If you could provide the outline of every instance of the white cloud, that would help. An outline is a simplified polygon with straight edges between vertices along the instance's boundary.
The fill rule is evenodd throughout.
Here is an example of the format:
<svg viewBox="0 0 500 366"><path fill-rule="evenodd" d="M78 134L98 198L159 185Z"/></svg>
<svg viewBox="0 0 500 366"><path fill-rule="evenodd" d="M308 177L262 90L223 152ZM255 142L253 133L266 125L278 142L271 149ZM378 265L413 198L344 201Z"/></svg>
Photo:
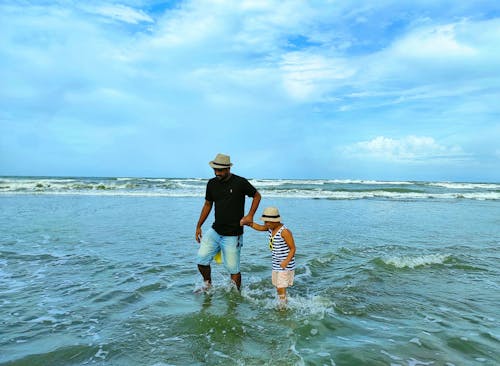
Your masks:
<svg viewBox="0 0 500 366"><path fill-rule="evenodd" d="M301 34L314 14L307 3L298 1L249 1L203 0L201 1L186 1L180 6L159 15L152 33L153 37L152 42L155 47L201 47L206 52L205 57L209 56L214 51L230 59L244 55L263 55L270 56L280 52L280 46L286 43L287 34Z"/></svg>
<svg viewBox="0 0 500 366"><path fill-rule="evenodd" d="M337 87L336 82L350 78L355 74L356 70L341 59L328 58L322 55L303 52L294 52L283 55L283 61L281 65L281 70L283 74L283 81L285 88L291 97L300 101L312 98L317 100L321 100L327 92Z"/></svg>
<svg viewBox="0 0 500 366"><path fill-rule="evenodd" d="M209 68L205 67L194 70L185 77L185 81L190 87L203 93L205 99L215 105L221 105L226 107L235 108L238 106L251 106L257 103L263 108L270 104L268 100L261 98L264 94L273 95L273 85L279 82L279 78L273 71L275 70L264 68L251 68L233 67L224 65Z"/></svg>
<svg viewBox="0 0 500 366"><path fill-rule="evenodd" d="M343 149L344 154L350 157L364 158L392 162L420 162L425 161L426 163L434 161L451 160L462 160L467 159L467 156L459 146L448 146L440 144L432 137L420 136L408 136L398 139L381 136L379 136L371 140L359 142L345 147Z"/></svg>
<svg viewBox="0 0 500 366"><path fill-rule="evenodd" d="M428 111L435 110L445 113L467 105L466 101L478 98L483 104L489 100L488 96L495 92L500 81L498 70L500 62L500 52L497 46L500 41L500 18L482 21L464 20L460 22L415 26L401 34L396 34L394 40L385 48L358 57L345 55L345 61L351 67L360 70L344 81L345 89L338 89L332 82L330 92L345 97L344 103L352 103L350 110L356 110L374 108L386 108L397 105L408 110L417 105L425 105ZM345 95L338 94L344 90L349 90Z"/></svg>
<svg viewBox="0 0 500 366"><path fill-rule="evenodd" d="M87 11L93 13L98 14L102 16L113 18L113 19L132 24L137 24L143 22L153 23L154 21L151 17L141 10L136 10L132 8L122 5L117 4L115 5L105 5L93 8L87 8Z"/></svg>
<svg viewBox="0 0 500 366"><path fill-rule="evenodd" d="M456 16L421 10L422 5L391 2L353 4L344 0L332 2L203 0L172 2L125 0L90 0L84 3L69 0L36 2L0 1L0 121L11 121L21 136L25 125L35 125L34 134L44 125L60 125L58 147L71 146L79 130L84 141L92 141L92 134L107 136L114 129L127 128L128 134L112 141L117 152L131 134L144 151L174 149L187 135L202 150L220 142L214 131L230 129L235 152L240 149L242 155L268 145L259 133L270 126L297 144L296 151L311 150L319 158L329 148L360 140L361 130L367 140L344 148L344 155L394 162L409 162L468 159L459 145L479 158L478 147L482 135L493 136L483 128L495 124L498 113L500 20L463 12ZM11 142L3 155L14 156L17 143L9 129L3 128L0 134ZM448 136L453 143L424 136ZM487 146L489 152L497 150L496 140ZM52 151L54 143L43 143L46 151ZM429 17L423 21L420 14L429 12ZM257 131L254 138L248 138L249 131ZM477 131L477 136L471 138L471 131ZM12 159L11 167L20 163Z"/></svg>
<svg viewBox="0 0 500 366"><path fill-rule="evenodd" d="M205 12L202 8L194 8L190 5L185 7L173 10L159 18L151 39L151 43L155 48L168 47L175 47L196 46L202 41L206 41L215 38L217 35L224 36L224 17L216 11L209 11ZM222 37L219 41L225 41Z"/></svg>
<svg viewBox="0 0 500 366"><path fill-rule="evenodd" d="M473 46L468 44L463 41L458 39L457 34L457 24L443 25L418 29L395 42L391 47L394 55L404 58L424 58L428 59L443 58L470 57L475 55L479 52Z"/></svg>
<svg viewBox="0 0 500 366"><path fill-rule="evenodd" d="M399 81L416 83L421 85L425 82L448 84L456 79L467 80L471 82L480 81L482 77L491 75L492 68L500 62L500 53L496 46L500 40L500 19L482 21L465 20L461 22L418 27L411 30L395 39L395 41L385 49L370 55L365 61L368 66L367 71L371 78L390 82Z"/></svg>

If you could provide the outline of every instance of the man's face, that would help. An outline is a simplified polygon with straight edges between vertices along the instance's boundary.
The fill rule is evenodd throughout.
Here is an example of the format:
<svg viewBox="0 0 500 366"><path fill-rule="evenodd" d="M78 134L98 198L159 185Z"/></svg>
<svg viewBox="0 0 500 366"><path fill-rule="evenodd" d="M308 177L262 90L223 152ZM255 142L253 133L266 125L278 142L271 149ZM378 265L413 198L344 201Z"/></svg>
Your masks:
<svg viewBox="0 0 500 366"><path fill-rule="evenodd" d="M226 179L229 175L229 173L230 169L228 168L220 169L214 168L214 172L217 179L222 180Z"/></svg>

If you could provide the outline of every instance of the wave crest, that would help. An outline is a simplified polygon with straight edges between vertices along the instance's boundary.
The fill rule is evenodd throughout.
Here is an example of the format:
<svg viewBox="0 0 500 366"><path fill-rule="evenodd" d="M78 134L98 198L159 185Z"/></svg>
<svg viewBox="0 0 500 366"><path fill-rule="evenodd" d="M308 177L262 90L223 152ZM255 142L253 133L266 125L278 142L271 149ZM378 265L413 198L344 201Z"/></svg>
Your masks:
<svg viewBox="0 0 500 366"><path fill-rule="evenodd" d="M256 188L266 197L341 200L379 199L390 200L425 200L429 199L452 200L459 199L482 200L500 200L500 184L490 183L419 182L340 180L313 179L309 180L291 179L250 179ZM0 177L0 194L73 195L122 196L185 197L203 197L207 179L197 178L93 178L89 177L71 178L29 177Z"/></svg>
<svg viewBox="0 0 500 366"><path fill-rule="evenodd" d="M411 269L431 265L440 264L444 264L451 256L444 254L428 254L430 255L414 256L395 256L383 258L381 259L384 264L390 266L397 268L409 268Z"/></svg>

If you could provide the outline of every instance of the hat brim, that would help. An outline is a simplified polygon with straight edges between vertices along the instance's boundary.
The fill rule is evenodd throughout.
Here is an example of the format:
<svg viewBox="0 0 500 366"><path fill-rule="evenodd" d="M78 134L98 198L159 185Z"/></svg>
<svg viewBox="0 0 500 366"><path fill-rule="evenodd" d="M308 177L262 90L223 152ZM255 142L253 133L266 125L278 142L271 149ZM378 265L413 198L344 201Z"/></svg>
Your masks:
<svg viewBox="0 0 500 366"><path fill-rule="evenodd" d="M213 161L210 161L209 164L209 166L215 169L226 169L230 168L233 164L232 163L228 164L220 164Z"/></svg>
<svg viewBox="0 0 500 366"><path fill-rule="evenodd" d="M276 217L263 216L259 219L261 219L261 221L268 222L281 222L281 218L280 216Z"/></svg>

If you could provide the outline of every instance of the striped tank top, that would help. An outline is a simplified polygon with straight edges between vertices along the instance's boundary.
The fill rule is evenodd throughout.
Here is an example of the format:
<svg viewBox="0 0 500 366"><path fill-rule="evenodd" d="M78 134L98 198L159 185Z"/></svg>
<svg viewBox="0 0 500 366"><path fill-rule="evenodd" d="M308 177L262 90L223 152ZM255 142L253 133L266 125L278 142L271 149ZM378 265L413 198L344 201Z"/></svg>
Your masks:
<svg viewBox="0 0 500 366"><path fill-rule="evenodd" d="M295 258L294 256L285 269L280 268L280 263L287 258L290 251L290 249L281 235L283 230L287 228L283 225L273 237L271 229L269 232L269 240L272 245L272 270L276 271L295 270Z"/></svg>

